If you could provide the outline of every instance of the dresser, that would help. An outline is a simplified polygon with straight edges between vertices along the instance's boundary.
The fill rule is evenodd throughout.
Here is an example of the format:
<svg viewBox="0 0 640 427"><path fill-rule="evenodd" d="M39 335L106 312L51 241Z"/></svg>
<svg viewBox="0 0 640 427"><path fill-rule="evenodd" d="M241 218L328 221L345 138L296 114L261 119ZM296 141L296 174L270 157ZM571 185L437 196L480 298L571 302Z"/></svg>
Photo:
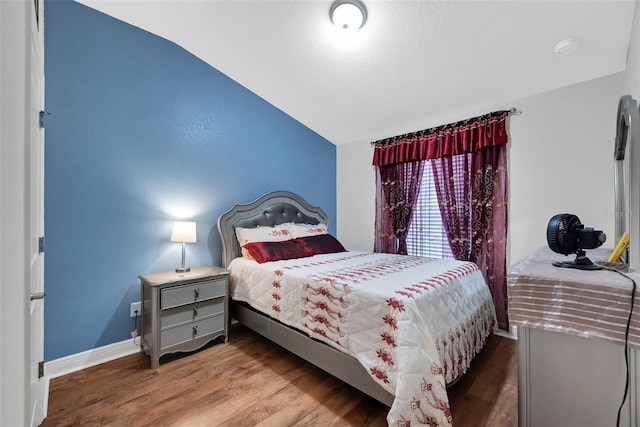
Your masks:
<svg viewBox="0 0 640 427"><path fill-rule="evenodd" d="M192 268L189 272L178 273L174 271L158 272L140 276L142 312L141 320L142 350L150 355L152 368L158 368L160 356L171 353L195 351L217 337L224 337L225 343L228 338L228 270L218 267L208 266Z"/></svg>
<svg viewBox="0 0 640 427"><path fill-rule="evenodd" d="M508 272L509 314L511 323L518 327L518 371L519 427L594 427L615 426L619 407L623 399L627 371L625 357L624 339L626 322L629 315L632 286L630 278L640 284L640 273L617 265L629 278L608 270L588 271L555 267L551 262L569 259L544 247L512 266ZM620 412L620 427L637 427L640 422L640 298L636 290L636 304L630 330L628 356L629 381L628 394ZM599 248L586 253L593 262L606 261L612 250Z"/></svg>

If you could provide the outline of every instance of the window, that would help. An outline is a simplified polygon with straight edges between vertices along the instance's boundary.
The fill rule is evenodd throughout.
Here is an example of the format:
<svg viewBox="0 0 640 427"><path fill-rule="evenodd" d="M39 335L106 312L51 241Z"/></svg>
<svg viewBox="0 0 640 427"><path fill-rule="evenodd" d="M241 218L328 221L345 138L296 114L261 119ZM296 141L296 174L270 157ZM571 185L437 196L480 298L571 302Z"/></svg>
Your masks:
<svg viewBox="0 0 640 427"><path fill-rule="evenodd" d="M419 195L414 210L412 220L409 227L407 238L407 255L454 259L444 230L431 168L431 162L426 161L424 167Z"/></svg>

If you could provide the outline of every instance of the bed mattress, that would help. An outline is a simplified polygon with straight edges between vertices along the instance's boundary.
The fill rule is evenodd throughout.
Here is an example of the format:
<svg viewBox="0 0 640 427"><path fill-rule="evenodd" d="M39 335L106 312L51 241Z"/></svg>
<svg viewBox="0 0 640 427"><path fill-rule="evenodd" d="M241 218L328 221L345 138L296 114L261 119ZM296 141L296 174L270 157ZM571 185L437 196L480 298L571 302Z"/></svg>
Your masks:
<svg viewBox="0 0 640 427"><path fill-rule="evenodd" d="M389 425L451 425L451 416L445 384L453 382L465 372L474 356L480 351L497 322L490 292L475 264L460 261L352 251L289 260L260 263L247 258L237 258L229 264L232 299L243 301L260 311L356 358L367 370L375 381L396 397L387 418Z"/></svg>

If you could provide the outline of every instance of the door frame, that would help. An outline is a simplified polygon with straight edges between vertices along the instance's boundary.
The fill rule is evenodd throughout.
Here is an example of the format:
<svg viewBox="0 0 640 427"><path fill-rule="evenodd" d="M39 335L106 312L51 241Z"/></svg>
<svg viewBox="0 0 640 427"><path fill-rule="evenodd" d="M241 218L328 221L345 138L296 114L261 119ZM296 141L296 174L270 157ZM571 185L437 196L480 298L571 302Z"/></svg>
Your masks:
<svg viewBox="0 0 640 427"><path fill-rule="evenodd" d="M30 100L27 114L29 138L28 160L29 204L28 240L29 256L29 284L30 290L29 323L30 357L30 386L29 391L30 427L38 427L47 415L48 380L44 373L44 251L39 239L44 237L44 125L43 121L44 101L44 38L43 1L33 0L33 5L30 22L29 69L30 74L28 92Z"/></svg>
<svg viewBox="0 0 640 427"><path fill-rule="evenodd" d="M30 32L26 31L35 17L33 0L0 1L0 42L2 49L0 60L0 311L3 315L0 319L0 425L29 425L31 420L30 395L30 326L29 318L30 298L29 248L30 204L28 144L31 132L29 126L31 106L29 98L25 96L31 84L31 41Z"/></svg>

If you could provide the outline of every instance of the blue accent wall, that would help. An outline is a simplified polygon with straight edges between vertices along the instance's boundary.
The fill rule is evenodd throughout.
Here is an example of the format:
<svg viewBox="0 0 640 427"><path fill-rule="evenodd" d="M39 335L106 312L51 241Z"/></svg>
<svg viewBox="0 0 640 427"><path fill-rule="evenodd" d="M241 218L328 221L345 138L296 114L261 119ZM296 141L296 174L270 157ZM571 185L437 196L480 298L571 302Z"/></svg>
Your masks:
<svg viewBox="0 0 640 427"><path fill-rule="evenodd" d="M138 275L174 269L181 263L181 246L169 240L174 219L191 219L197 222L197 244L187 244L187 265L220 265L221 247L216 225L217 217L237 202L248 202L271 190L291 190L336 218L336 149L333 144L177 45L72 1L45 1L45 102L48 113L45 132L45 224L46 242L45 265L45 360L48 361L130 338L135 322L129 315L129 303L140 300ZM330 231L335 235L335 224L330 223Z"/></svg>

